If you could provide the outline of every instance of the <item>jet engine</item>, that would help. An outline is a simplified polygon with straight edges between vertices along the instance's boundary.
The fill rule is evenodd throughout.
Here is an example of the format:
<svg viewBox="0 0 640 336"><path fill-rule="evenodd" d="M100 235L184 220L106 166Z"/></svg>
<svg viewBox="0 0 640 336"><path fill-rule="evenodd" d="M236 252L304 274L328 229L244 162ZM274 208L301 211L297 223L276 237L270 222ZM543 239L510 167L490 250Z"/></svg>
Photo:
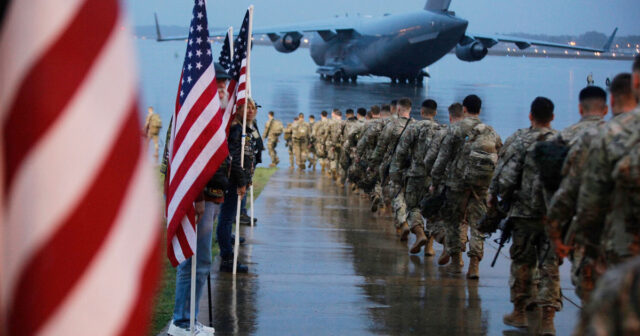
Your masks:
<svg viewBox="0 0 640 336"><path fill-rule="evenodd" d="M290 32L277 39L274 43L275 49L280 52L285 53L290 53L297 50L301 43L302 34L295 32Z"/></svg>
<svg viewBox="0 0 640 336"><path fill-rule="evenodd" d="M482 60L488 53L488 49L480 41L474 41L463 45L459 44L456 47L456 56L461 60L469 62L473 62Z"/></svg>

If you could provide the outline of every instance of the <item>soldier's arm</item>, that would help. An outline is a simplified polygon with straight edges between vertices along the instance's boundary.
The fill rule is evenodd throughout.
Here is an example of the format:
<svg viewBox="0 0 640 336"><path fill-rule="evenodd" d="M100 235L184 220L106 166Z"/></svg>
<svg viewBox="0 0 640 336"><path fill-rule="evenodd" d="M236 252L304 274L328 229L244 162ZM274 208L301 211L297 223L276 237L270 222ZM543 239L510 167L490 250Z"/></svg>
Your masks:
<svg viewBox="0 0 640 336"><path fill-rule="evenodd" d="M584 164L587 158L588 149L583 142L577 142L569 152L563 168L566 173L561 182L560 186L551 199L547 215L550 222L554 222L561 226L571 221L576 212L576 208L582 174L584 168Z"/></svg>
<svg viewBox="0 0 640 336"><path fill-rule="evenodd" d="M576 221L585 232L589 231L593 233L599 232L605 216L610 206L612 179L611 174L612 168L609 162L606 147L602 137L600 137L594 141L590 147L588 156L581 179L581 186L578 195Z"/></svg>
<svg viewBox="0 0 640 336"><path fill-rule="evenodd" d="M415 137L415 127L409 127L399 140L397 149L391 161L390 170L389 169L390 174L400 173L407 168L406 163L410 161L411 149L414 145Z"/></svg>
<svg viewBox="0 0 640 336"><path fill-rule="evenodd" d="M370 161L374 166L380 164L384 157L386 153L389 141L389 134L392 127L388 127L393 123L389 123L383 130L380 136L378 136L377 142L374 150L371 156Z"/></svg>
<svg viewBox="0 0 640 336"><path fill-rule="evenodd" d="M430 175L431 171L436 160L442 143L447 133L447 128L442 128L434 134L433 138L432 138L428 149L423 162L425 167L425 172Z"/></svg>
<svg viewBox="0 0 640 336"><path fill-rule="evenodd" d="M456 138L455 133L451 128L447 133L443 140L441 144L435 161L431 170L431 174L433 185L439 185L443 180L447 165L449 164L453 157L454 152L456 148Z"/></svg>

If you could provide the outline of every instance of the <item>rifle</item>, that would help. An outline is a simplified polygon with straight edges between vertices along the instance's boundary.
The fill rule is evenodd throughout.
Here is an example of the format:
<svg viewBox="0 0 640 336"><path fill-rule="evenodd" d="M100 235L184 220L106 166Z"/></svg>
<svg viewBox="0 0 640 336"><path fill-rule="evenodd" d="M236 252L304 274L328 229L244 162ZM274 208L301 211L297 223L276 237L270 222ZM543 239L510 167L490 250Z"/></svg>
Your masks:
<svg viewBox="0 0 640 336"><path fill-rule="evenodd" d="M502 221L500 226L501 234L500 238L495 241L499 246L497 251L491 263L491 267L494 267L497 261L499 255L501 251L504 246L510 239L512 235L513 228L513 224L509 217Z"/></svg>

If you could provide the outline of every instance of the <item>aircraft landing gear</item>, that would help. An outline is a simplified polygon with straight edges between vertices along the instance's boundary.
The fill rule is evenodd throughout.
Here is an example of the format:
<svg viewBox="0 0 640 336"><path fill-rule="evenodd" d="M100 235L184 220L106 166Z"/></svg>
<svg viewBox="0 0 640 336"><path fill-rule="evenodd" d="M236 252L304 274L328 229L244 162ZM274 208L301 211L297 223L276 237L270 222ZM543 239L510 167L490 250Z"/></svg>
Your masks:
<svg viewBox="0 0 640 336"><path fill-rule="evenodd" d="M416 81L416 86L421 87L423 87L424 83L424 75L421 74L417 76Z"/></svg>
<svg viewBox="0 0 640 336"><path fill-rule="evenodd" d="M351 76L351 80L354 84L355 83L357 82L357 77L359 76L355 75L353 75Z"/></svg>

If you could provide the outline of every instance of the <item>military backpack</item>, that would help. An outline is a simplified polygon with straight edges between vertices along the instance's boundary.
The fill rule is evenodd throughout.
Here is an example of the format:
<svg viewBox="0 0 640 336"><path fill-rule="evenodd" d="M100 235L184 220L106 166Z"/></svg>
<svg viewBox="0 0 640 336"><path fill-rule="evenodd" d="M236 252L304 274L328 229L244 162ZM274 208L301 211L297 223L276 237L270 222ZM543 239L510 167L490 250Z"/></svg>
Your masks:
<svg viewBox="0 0 640 336"><path fill-rule="evenodd" d="M465 163L466 164L463 171L463 180L465 184L486 189L490 185L498 160L498 156L496 146L498 141L495 131L489 126L479 122L471 131L465 140L461 153L469 153Z"/></svg>

